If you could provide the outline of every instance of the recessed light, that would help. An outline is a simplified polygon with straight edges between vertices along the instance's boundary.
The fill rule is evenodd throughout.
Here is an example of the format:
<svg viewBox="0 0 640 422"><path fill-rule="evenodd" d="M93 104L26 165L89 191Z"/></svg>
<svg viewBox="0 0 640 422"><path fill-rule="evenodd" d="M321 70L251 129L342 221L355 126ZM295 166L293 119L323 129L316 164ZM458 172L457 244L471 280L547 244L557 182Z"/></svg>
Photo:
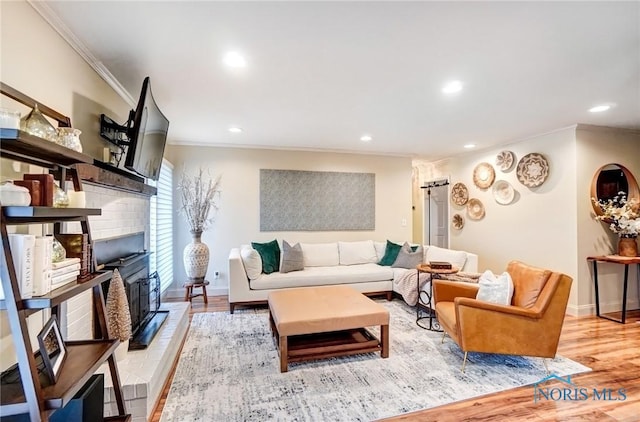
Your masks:
<svg viewBox="0 0 640 422"><path fill-rule="evenodd" d="M589 109L588 111L594 113L603 112L608 110L612 107L610 105L604 104L602 105L595 106Z"/></svg>
<svg viewBox="0 0 640 422"><path fill-rule="evenodd" d="M223 59L224 64L230 67L235 68L242 68L246 67L246 59L240 53L236 52L228 52Z"/></svg>
<svg viewBox="0 0 640 422"><path fill-rule="evenodd" d="M359 139L364 142L368 142L372 140L372 137L369 135L364 135Z"/></svg>
<svg viewBox="0 0 640 422"><path fill-rule="evenodd" d="M464 145L464 148L467 149L472 149L476 147L476 145L474 144L468 144Z"/></svg>
<svg viewBox="0 0 640 422"><path fill-rule="evenodd" d="M227 130L232 133L241 133L243 131L242 128L238 127L231 127Z"/></svg>
<svg viewBox="0 0 640 422"><path fill-rule="evenodd" d="M458 80L454 80L449 82L442 88L442 92L446 94L449 94L456 93L462 90L463 86L462 82Z"/></svg>

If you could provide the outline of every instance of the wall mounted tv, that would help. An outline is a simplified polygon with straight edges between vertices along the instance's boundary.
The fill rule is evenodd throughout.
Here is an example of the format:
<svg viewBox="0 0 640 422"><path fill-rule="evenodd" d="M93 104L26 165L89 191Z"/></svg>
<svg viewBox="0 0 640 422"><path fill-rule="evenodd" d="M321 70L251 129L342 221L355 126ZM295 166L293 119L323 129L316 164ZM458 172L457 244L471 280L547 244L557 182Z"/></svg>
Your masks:
<svg viewBox="0 0 640 422"><path fill-rule="evenodd" d="M150 78L146 77L143 82L142 88L136 109L130 111L129 120L125 125L119 125L105 115L101 115L101 136L121 148L121 155L125 154L124 167L146 178L158 180L168 132L169 121L159 109L153 97L150 84ZM118 161L122 160L120 156Z"/></svg>

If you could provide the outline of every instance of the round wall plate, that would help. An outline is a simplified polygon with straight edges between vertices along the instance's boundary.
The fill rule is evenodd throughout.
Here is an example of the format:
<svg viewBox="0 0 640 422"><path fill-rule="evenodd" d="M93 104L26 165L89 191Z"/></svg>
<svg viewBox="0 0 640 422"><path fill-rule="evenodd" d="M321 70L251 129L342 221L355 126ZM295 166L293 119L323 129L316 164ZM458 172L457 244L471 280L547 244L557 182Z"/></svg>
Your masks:
<svg viewBox="0 0 640 422"><path fill-rule="evenodd" d="M496 157L495 163L497 168L504 172L508 171L513 165L515 160L514 152L504 150L500 152Z"/></svg>
<svg viewBox="0 0 640 422"><path fill-rule="evenodd" d="M542 154L536 153L531 153L526 155L518 162L517 171L517 179L524 185L531 188L540 186L545 182L549 174L549 165L546 159Z"/></svg>
<svg viewBox="0 0 640 422"><path fill-rule="evenodd" d="M483 205L480 200L475 198L471 198L468 202L467 207L467 211L470 219L474 220L478 220L482 219L485 215L485 210Z"/></svg>
<svg viewBox="0 0 640 422"><path fill-rule="evenodd" d="M467 188L465 184L459 182L454 184L452 188L451 195L452 202L456 205L460 206L464 206L467 202L469 198L469 193Z"/></svg>
<svg viewBox="0 0 640 422"><path fill-rule="evenodd" d="M497 203L503 205L507 205L514 201L515 196L515 192L512 186L508 181L503 180L499 180L494 183L492 188L493 196Z"/></svg>
<svg viewBox="0 0 640 422"><path fill-rule="evenodd" d="M473 181L476 186L481 189L486 189L490 187L493 183L495 179L495 171L492 165L488 163L484 162L476 166L473 172Z"/></svg>
<svg viewBox="0 0 640 422"><path fill-rule="evenodd" d="M452 218L452 227L457 230L461 230L464 226L464 217L460 214L454 214Z"/></svg>

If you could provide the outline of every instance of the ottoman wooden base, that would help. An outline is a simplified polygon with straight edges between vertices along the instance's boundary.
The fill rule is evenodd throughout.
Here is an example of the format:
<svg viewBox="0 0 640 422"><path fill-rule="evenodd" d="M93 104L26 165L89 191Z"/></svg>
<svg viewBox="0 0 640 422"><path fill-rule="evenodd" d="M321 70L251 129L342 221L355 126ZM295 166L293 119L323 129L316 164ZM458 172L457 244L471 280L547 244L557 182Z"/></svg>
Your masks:
<svg viewBox="0 0 640 422"><path fill-rule="evenodd" d="M280 358L280 372L287 372L289 363L371 352L380 352L383 359L389 357L389 315L385 308L377 304L351 288L341 286L337 287L305 288L269 296L269 319L272 332L277 342ZM363 327L371 325L380 325L380 340ZM323 301L335 294L330 306L324 306ZM327 327L334 328L330 332ZM363 323L358 325L358 319Z"/></svg>

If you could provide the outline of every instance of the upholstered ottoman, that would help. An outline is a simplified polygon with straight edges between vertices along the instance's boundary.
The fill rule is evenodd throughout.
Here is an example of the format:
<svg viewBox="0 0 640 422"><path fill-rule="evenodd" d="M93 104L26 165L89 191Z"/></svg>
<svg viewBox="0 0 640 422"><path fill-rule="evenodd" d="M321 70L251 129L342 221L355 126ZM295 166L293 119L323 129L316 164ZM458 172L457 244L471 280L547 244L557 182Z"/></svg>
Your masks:
<svg viewBox="0 0 640 422"><path fill-rule="evenodd" d="M282 290L270 293L268 297L270 326L278 344L281 372L287 372L289 362L305 361L338 356L380 351L382 359L389 356L389 314L385 307L373 301L351 287L339 286L312 287ZM364 327L380 326L380 340Z"/></svg>

